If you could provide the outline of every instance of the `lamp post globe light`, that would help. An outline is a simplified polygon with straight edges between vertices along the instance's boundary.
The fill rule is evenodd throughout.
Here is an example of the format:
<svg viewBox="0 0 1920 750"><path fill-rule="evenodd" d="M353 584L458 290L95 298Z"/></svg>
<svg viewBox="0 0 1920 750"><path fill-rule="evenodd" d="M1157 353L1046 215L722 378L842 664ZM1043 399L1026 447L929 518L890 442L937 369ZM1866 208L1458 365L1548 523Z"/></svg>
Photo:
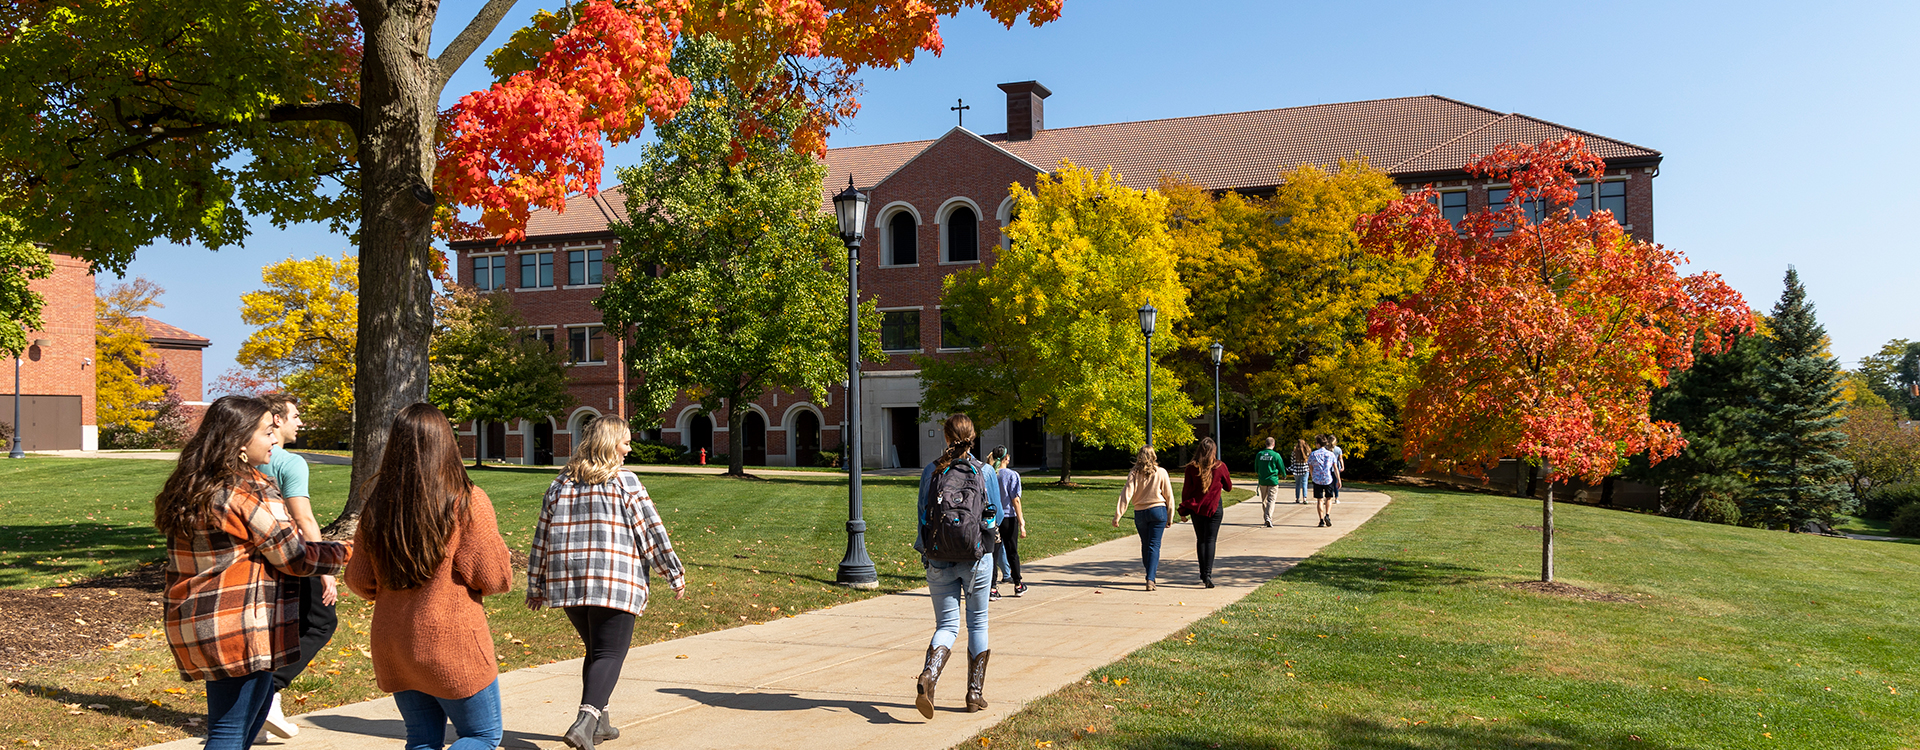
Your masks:
<svg viewBox="0 0 1920 750"><path fill-rule="evenodd" d="M863 518L860 389L860 349L858 279L859 249L863 240L869 196L856 189L850 174L848 187L833 198L840 237L848 248L849 300L849 351L847 389L844 407L848 428L843 434L844 459L849 473L849 520L847 524L848 541L845 555L838 567L836 584L869 591L878 587L877 572L868 554L864 541L866 526Z"/></svg>
<svg viewBox="0 0 1920 750"><path fill-rule="evenodd" d="M16 459L24 458L20 400L21 394L21 369L27 352L21 350L15 357L14 412L12 427L12 441L9 458ZM31 345L41 349L43 354L51 347L51 339L35 339Z"/></svg>
<svg viewBox="0 0 1920 750"><path fill-rule="evenodd" d="M1153 369L1151 340L1155 330L1157 310L1149 303L1139 308L1138 313L1140 328L1146 341L1146 446L1150 447L1154 446L1153 419L1153 400L1152 373Z"/></svg>
<svg viewBox="0 0 1920 750"><path fill-rule="evenodd" d="M1217 447L1220 442L1222 429L1220 387L1220 367L1225 347L1219 342L1214 342L1209 348L1214 371L1214 391L1215 397L1214 412L1213 437Z"/></svg>

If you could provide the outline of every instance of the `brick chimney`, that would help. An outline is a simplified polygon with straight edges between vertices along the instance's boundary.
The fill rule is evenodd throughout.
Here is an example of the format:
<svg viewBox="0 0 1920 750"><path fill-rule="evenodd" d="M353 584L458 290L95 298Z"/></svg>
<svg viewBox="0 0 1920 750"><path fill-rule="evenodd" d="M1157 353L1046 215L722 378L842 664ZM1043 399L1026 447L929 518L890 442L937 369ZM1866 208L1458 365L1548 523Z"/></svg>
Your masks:
<svg viewBox="0 0 1920 750"><path fill-rule="evenodd" d="M1022 141L1031 140L1035 134L1044 129L1043 100L1051 94L1050 90L1036 81L998 84L998 87L1007 94L1007 121L1006 138L1010 141Z"/></svg>

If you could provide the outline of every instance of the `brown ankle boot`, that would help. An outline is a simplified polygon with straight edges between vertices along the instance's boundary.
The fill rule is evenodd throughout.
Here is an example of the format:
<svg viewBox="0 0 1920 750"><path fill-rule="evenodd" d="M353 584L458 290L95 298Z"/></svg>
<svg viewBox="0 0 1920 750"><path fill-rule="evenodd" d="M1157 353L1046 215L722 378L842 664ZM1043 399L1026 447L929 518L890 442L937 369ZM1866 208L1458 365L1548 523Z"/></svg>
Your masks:
<svg viewBox="0 0 1920 750"><path fill-rule="evenodd" d="M989 706L982 695L990 653L989 649L972 657L969 663L968 688L966 702L968 712L976 712Z"/></svg>
<svg viewBox="0 0 1920 750"><path fill-rule="evenodd" d="M917 691L916 706L922 715L928 719L933 718L934 712L933 700L936 684L950 654L950 648L929 646L923 671L917 681L916 687Z"/></svg>

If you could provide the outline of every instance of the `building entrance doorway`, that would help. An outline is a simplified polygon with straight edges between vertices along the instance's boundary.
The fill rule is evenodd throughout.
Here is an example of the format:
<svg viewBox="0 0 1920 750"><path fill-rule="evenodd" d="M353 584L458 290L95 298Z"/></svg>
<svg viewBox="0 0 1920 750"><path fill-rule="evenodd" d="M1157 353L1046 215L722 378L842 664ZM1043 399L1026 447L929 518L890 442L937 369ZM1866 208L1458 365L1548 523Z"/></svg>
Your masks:
<svg viewBox="0 0 1920 750"><path fill-rule="evenodd" d="M506 432L506 424L499 422L485 422L480 432L483 444L479 456L484 460L504 460L505 456Z"/></svg>
<svg viewBox="0 0 1920 750"><path fill-rule="evenodd" d="M1044 427L1042 418L1036 417L1030 419L1016 420L1011 423L1012 441L1010 461L1012 465L1044 467L1046 463Z"/></svg>
<svg viewBox="0 0 1920 750"><path fill-rule="evenodd" d="M688 446L690 452L696 453L701 450L705 450L709 463L714 459L713 442L713 422L708 415L702 414L695 416L689 420L688 433Z"/></svg>
<svg viewBox="0 0 1920 750"><path fill-rule="evenodd" d="M742 421L744 432L742 436L743 465L763 466L767 463L766 424L764 418L756 411L748 411Z"/></svg>
<svg viewBox="0 0 1920 750"><path fill-rule="evenodd" d="M919 432L919 409L915 407L899 407L886 409L889 419L889 456L892 466L898 468L908 468L921 466Z"/></svg>
<svg viewBox="0 0 1920 750"><path fill-rule="evenodd" d="M793 435L794 447L794 466L815 466L818 462L820 447L820 419L811 411L801 411L795 416L793 425L790 429Z"/></svg>
<svg viewBox="0 0 1920 750"><path fill-rule="evenodd" d="M533 429L531 463L538 466L549 466L553 464L553 437L554 431L551 422L543 419L535 423Z"/></svg>

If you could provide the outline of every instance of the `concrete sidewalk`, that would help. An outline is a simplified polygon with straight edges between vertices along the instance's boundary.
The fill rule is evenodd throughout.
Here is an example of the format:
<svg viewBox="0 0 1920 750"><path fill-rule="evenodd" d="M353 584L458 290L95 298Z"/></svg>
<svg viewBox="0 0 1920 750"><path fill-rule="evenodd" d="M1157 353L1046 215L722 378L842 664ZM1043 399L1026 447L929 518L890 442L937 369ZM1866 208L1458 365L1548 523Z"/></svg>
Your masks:
<svg viewBox="0 0 1920 750"><path fill-rule="evenodd" d="M925 588L754 625L633 648L609 710L624 734L604 748L948 748L998 723L1026 704L1082 678L1085 674L1172 634L1239 598L1372 517L1388 500L1380 493L1348 492L1334 509L1334 528L1316 528L1311 505L1277 505L1274 528L1262 527L1258 502L1244 501L1228 509L1219 540L1213 590L1198 585L1192 524L1177 524L1166 533L1157 592L1144 591L1137 539L1130 536L1030 563L1022 570L1030 588L1024 598L1005 598L991 606L991 661L985 693L990 709L965 714L964 631L939 687L936 718L927 722L914 709L914 685L932 629L931 608ZM500 677L506 728L504 748L557 748L578 707L580 659L506 673ZM304 750L395 747L405 731L391 698L300 715L301 735L267 745ZM199 745L198 738L153 747L183 750Z"/></svg>

